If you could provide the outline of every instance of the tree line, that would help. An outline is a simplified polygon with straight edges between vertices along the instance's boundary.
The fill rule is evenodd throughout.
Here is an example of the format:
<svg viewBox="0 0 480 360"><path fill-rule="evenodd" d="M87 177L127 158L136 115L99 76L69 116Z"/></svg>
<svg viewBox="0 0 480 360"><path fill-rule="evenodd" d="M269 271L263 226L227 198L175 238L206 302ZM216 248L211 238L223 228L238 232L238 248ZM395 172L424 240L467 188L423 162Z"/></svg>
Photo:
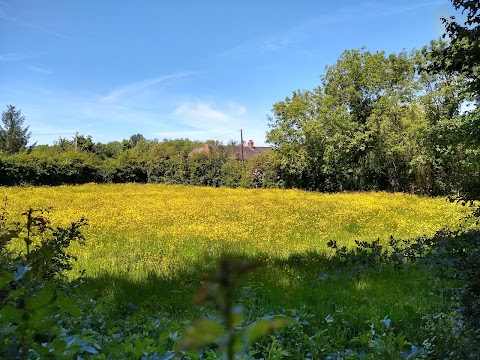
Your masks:
<svg viewBox="0 0 480 360"><path fill-rule="evenodd" d="M224 145L214 141L207 141L208 152L203 151L205 143L186 139L166 140L147 140L140 134L134 134L129 139L105 143L93 142L91 137L80 135L71 140L60 139L53 145L39 145L12 153L0 150L0 185L10 186L23 185L48 185L79 184L92 182L101 183L124 183L129 182L179 184L185 185L243 187L276 187L276 174L271 172L273 168L270 163L271 154L265 153L242 163L235 154L240 146L234 142Z"/></svg>

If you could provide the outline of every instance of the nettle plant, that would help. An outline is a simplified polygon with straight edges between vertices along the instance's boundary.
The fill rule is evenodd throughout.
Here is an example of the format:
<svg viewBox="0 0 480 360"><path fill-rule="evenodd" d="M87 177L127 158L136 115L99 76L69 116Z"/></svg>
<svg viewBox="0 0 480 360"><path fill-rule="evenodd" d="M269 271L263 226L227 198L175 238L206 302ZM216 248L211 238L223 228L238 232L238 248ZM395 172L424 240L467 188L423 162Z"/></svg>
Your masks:
<svg viewBox="0 0 480 360"><path fill-rule="evenodd" d="M80 229L88 223L84 218L72 223L67 228L52 226L47 216L48 210L30 209L23 214L25 221L9 223L5 200L0 219L0 358L21 359L55 358L59 359L70 358L83 353L97 354L95 342L87 337L70 334L69 324L73 318L80 317L81 313L76 301L62 280L63 272L72 268L71 262L76 258L67 252L67 248L74 242L85 245L85 239ZM10 250L9 244L23 243L24 250L18 251Z"/></svg>

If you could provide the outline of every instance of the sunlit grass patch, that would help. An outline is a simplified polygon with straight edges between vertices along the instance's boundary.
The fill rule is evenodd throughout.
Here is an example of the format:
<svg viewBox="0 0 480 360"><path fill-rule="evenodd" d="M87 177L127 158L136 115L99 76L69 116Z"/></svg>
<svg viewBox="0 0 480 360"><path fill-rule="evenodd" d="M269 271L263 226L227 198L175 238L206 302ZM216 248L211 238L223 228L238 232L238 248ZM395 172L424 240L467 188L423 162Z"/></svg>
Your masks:
<svg viewBox="0 0 480 360"><path fill-rule="evenodd" d="M129 184L113 185L88 184L80 186L1 188L0 194L9 198L8 210L12 216L17 216L27 208L52 208L51 217L53 222L62 225L83 216L89 219L89 228L85 231L89 246L74 248L79 258L77 268L86 269L90 275L105 271L125 273L140 278L152 271L162 275L174 275L175 271L199 262L206 256L217 256L225 252L247 255L266 254L274 258L286 258L292 254L308 251L327 251L326 243L331 239L338 241L339 245L354 246L354 240L372 240L379 238L385 243L392 234L398 238L409 238L424 235L432 236L441 227L455 228L467 210L459 205L449 203L441 198L430 198L398 193L353 193L325 194L294 190L261 190Z"/></svg>

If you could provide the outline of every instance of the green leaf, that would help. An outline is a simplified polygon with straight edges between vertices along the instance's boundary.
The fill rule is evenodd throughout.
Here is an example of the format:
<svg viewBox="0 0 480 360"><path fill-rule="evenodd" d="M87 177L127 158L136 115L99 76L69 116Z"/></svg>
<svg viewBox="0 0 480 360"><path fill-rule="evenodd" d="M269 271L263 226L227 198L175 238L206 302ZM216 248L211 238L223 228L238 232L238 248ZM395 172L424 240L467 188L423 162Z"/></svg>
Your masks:
<svg viewBox="0 0 480 360"><path fill-rule="evenodd" d="M27 297L25 306L28 310L32 310L41 309L45 307L53 302L56 288L56 285L51 282L45 285L34 297Z"/></svg>
<svg viewBox="0 0 480 360"><path fill-rule="evenodd" d="M136 349L142 351L150 344L153 342L151 339L147 338L139 339L141 338L135 338L134 340L134 344Z"/></svg>
<svg viewBox="0 0 480 360"><path fill-rule="evenodd" d="M7 323L11 322L16 323L17 323L22 320L22 316L24 312L21 310L17 309L11 305L7 305L0 309L0 322Z"/></svg>
<svg viewBox="0 0 480 360"><path fill-rule="evenodd" d="M286 325L290 322L290 319L286 317L282 317L278 316L271 319L261 319L251 324L246 328L245 339L247 345L252 345L261 338L266 335Z"/></svg>
<svg viewBox="0 0 480 360"><path fill-rule="evenodd" d="M1 236L0 237L1 242L6 243L13 239L19 238L20 233L18 231L12 230L7 230L9 231Z"/></svg>
<svg viewBox="0 0 480 360"><path fill-rule="evenodd" d="M204 318L203 319L199 319L194 322L192 327L181 337L175 345L173 349L182 351L186 350L202 348L215 342L223 336L225 332L222 326L213 320Z"/></svg>
<svg viewBox="0 0 480 360"><path fill-rule="evenodd" d="M14 277L12 273L6 270L2 270L4 271L1 271L1 274L3 278L7 279L7 281L13 281L14 279Z"/></svg>
<svg viewBox="0 0 480 360"><path fill-rule="evenodd" d="M87 352L91 354L98 354L98 350L91 346L87 345L85 347L84 345L81 349L82 352Z"/></svg>
<svg viewBox="0 0 480 360"><path fill-rule="evenodd" d="M74 298L63 298L58 304L60 307L60 312L67 312L73 316L77 318L81 316L82 314Z"/></svg>
<svg viewBox="0 0 480 360"><path fill-rule="evenodd" d="M71 336L70 336L64 339L64 340L66 343L67 347L70 347L75 344L75 343L79 337L79 335L73 335Z"/></svg>
<svg viewBox="0 0 480 360"><path fill-rule="evenodd" d="M0 289L1 291L4 287L9 281L6 277L0 277Z"/></svg>
<svg viewBox="0 0 480 360"><path fill-rule="evenodd" d="M67 347L67 343L62 338L62 340L54 342L53 344L53 348L56 354L60 354L64 352L62 351L65 351Z"/></svg>
<svg viewBox="0 0 480 360"><path fill-rule="evenodd" d="M399 349L403 349L404 348L406 344L405 337L403 334L400 334L396 336L395 341Z"/></svg>

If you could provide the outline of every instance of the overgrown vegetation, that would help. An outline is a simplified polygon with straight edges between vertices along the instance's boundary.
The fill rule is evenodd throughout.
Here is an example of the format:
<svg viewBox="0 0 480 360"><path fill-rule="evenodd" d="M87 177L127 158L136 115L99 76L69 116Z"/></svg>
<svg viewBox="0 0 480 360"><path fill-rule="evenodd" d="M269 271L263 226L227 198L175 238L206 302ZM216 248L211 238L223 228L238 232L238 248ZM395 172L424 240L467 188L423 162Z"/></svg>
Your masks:
<svg viewBox="0 0 480 360"><path fill-rule="evenodd" d="M72 337L72 319L83 315L73 295L64 282L63 271L71 269L73 256L66 251L72 242L84 243L81 227L85 225L85 219L72 223L68 228L52 227L44 211L29 209L22 215L26 218L21 222L9 223L6 206L4 206L0 222L0 258L1 262L0 293L0 354L1 358L18 359L55 358L74 358L78 353L97 353L90 340L80 339L80 334ZM8 250L9 242L23 242L24 248L20 252Z"/></svg>
<svg viewBox="0 0 480 360"><path fill-rule="evenodd" d="M128 280L120 273L118 279L99 274L69 283L63 275L74 258L67 249L72 242L85 242L81 230L86 221L76 222L67 227L53 227L44 212L26 211L21 222L10 222L5 208L1 220L2 266L0 297L0 353L4 358L23 359L53 358L58 359L203 359L232 358L297 359L314 358L351 359L478 358L478 268L480 264L478 251L479 233L471 229L471 224L456 231L441 231L432 237L423 237L402 241L391 238L390 243L360 241L353 247L346 248L330 243L335 252L332 257L313 249L292 254L288 258L231 253L230 261L223 257L217 274L204 278L204 285L196 295L197 309L187 303L199 286L200 274L214 270L213 262L235 248L226 247L216 253L204 254L203 262L165 277L151 274L144 283L139 279ZM106 296L113 286L131 295L126 302ZM262 263L261 267L234 283L234 277ZM11 247L13 241L24 243L23 248ZM133 293L139 294L146 302L139 302ZM150 288L160 289L153 297ZM215 306L203 304L209 298Z"/></svg>
<svg viewBox="0 0 480 360"><path fill-rule="evenodd" d="M359 272L371 270L376 271L392 266L400 270L415 263L421 262L433 274L434 288L435 294L444 301L438 308L434 308L433 313L424 317L424 330L429 337L423 342L427 351L431 350L431 356L435 358L464 359L478 359L480 355L478 346L480 342L480 305L479 280L478 275L480 271L480 231L461 228L455 231L443 230L439 231L432 237L422 237L410 240L399 241L392 238L388 247L381 245L378 241L370 242L357 242L357 247L353 249L337 246L335 241L330 242L329 246L336 250L336 257L342 261L344 270ZM478 216L476 211L474 216Z"/></svg>

